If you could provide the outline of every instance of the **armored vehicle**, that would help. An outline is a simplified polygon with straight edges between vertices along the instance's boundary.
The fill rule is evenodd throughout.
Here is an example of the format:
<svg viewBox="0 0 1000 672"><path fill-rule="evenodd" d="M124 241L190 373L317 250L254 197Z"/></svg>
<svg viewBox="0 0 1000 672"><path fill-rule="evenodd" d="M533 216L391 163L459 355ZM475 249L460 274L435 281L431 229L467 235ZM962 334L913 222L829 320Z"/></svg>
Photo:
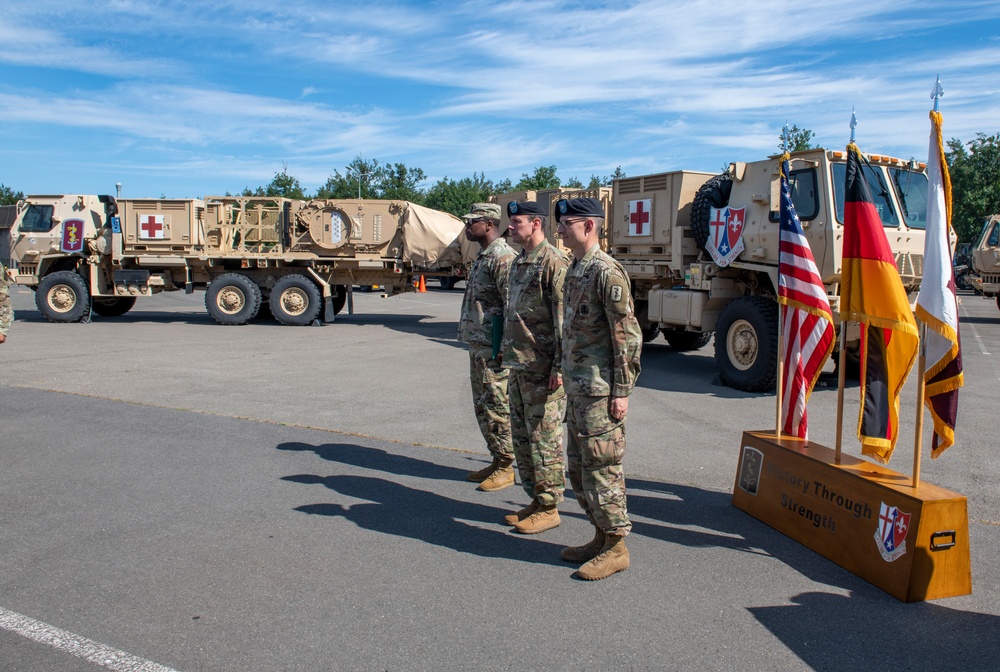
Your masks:
<svg viewBox="0 0 1000 672"><path fill-rule="evenodd" d="M89 195L31 195L18 204L16 220L9 234L15 281L35 290L38 309L52 322L75 322L89 319L92 312L102 316L120 316L132 308L137 298L165 291L205 289L207 311L219 324L247 324L265 305L281 324L306 325L316 320L331 321L347 305L354 284L382 286L388 295L413 290L414 276L420 272L450 274L473 252L460 238L463 226L454 216L402 201L350 200L296 200L266 197L210 197L203 199L126 199Z"/></svg>
<svg viewBox="0 0 1000 672"><path fill-rule="evenodd" d="M721 176L687 170L618 179L613 184L613 214L609 223L610 254L625 266L632 281L637 313L647 341L661 332L672 347L682 350L701 348L715 335L715 356L723 382L740 390L761 391L774 387L777 372L779 205L779 155L765 160L732 164ZM791 154L789 178L795 206L826 287L834 315L839 316L839 286L842 258L846 153L813 148ZM914 297L922 275L927 182L924 164L869 153L865 172L906 290ZM857 352L857 334L848 333L848 357Z"/></svg>
<svg viewBox="0 0 1000 672"><path fill-rule="evenodd" d="M996 297L998 308L1000 308L1000 213L989 217L985 222L980 236L971 252L971 265L975 275L970 279L977 292L989 297Z"/></svg>

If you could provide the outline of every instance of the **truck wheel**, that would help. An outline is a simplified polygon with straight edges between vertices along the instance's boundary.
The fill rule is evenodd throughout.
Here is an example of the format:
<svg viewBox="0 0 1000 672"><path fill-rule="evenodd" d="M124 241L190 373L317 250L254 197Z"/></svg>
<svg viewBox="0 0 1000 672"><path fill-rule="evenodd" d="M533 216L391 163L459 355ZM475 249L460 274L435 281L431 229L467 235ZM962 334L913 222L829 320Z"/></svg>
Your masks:
<svg viewBox="0 0 1000 672"><path fill-rule="evenodd" d="M776 301L763 297L753 296L737 298L725 306L718 320L715 338L715 356L723 381L729 386L739 390L757 392L774 388L777 374L777 341L778 313Z"/></svg>
<svg viewBox="0 0 1000 672"><path fill-rule="evenodd" d="M92 309L94 313L104 317L115 317L123 315L133 308L136 301L136 297L94 297L92 300Z"/></svg>
<svg viewBox="0 0 1000 672"><path fill-rule="evenodd" d="M242 325L247 323L255 317L259 310L262 300L261 292L256 283L246 276L236 273L228 273L215 278L209 285L206 292L206 307L208 312L218 323L226 325Z"/></svg>
<svg viewBox="0 0 1000 672"><path fill-rule="evenodd" d="M340 313L346 305L348 288L343 285L335 285L336 292L332 298L333 302L334 314L336 315Z"/></svg>
<svg viewBox="0 0 1000 672"><path fill-rule="evenodd" d="M728 205L733 183L730 174L721 174L710 179L700 187L693 200L691 208L690 224L697 244L700 249L707 251L707 245L710 235L711 208L721 208Z"/></svg>
<svg viewBox="0 0 1000 672"><path fill-rule="evenodd" d="M690 351L697 350L703 347L712 339L712 332L695 332L678 329L663 331L664 336L669 345L674 349L680 351Z"/></svg>
<svg viewBox="0 0 1000 672"><path fill-rule="evenodd" d="M294 274L283 277L277 281L271 291L270 298L270 310L275 319L283 325L304 326L311 324L318 316L322 303L321 295L318 287L304 275Z"/></svg>
<svg viewBox="0 0 1000 672"><path fill-rule="evenodd" d="M38 309L50 322L71 323L85 320L90 317L91 303L89 288L85 280L77 272L64 270L51 273L42 278L38 285L35 298Z"/></svg>
<svg viewBox="0 0 1000 672"><path fill-rule="evenodd" d="M454 288L457 283L460 279L454 276L441 276L439 280L441 288L445 290L450 290Z"/></svg>
<svg viewBox="0 0 1000 672"><path fill-rule="evenodd" d="M648 317L648 301L644 300L637 300L635 303L635 316L639 324L643 342L648 343L655 339L660 332L659 324L651 322Z"/></svg>

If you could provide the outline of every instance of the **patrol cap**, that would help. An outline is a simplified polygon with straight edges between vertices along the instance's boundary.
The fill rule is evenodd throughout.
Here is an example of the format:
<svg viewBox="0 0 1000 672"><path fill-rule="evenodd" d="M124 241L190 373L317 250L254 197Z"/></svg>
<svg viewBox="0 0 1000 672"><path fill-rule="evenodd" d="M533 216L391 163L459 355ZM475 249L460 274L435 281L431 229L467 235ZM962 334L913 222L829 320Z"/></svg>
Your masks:
<svg viewBox="0 0 1000 672"><path fill-rule="evenodd" d="M590 198L575 198L571 199L561 199L557 202L555 217L558 223L562 217L605 217L603 206L598 199Z"/></svg>
<svg viewBox="0 0 1000 672"><path fill-rule="evenodd" d="M549 214L542 205L535 201L525 201L521 202L513 201L507 204L507 213L509 217L520 215L538 216L545 217Z"/></svg>
<svg viewBox="0 0 1000 672"><path fill-rule="evenodd" d="M492 203L473 203L470 208L470 212L462 216L463 221L471 221L481 219L490 219L498 223L501 219L501 210L499 205Z"/></svg>

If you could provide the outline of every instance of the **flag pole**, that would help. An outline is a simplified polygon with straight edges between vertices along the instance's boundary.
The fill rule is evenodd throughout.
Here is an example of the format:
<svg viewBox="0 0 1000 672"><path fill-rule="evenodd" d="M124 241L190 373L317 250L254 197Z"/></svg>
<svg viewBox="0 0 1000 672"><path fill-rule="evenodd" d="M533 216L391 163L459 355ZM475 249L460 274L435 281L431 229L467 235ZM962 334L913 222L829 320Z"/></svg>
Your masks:
<svg viewBox="0 0 1000 672"><path fill-rule="evenodd" d="M775 436L777 440L781 440L782 428L782 394L784 371L783 361L784 353L782 334L782 305L779 299L778 304L777 352L776 405L776 415ZM785 157L788 153L788 139L789 129L786 121L782 131L782 138L783 156L779 164L779 180ZM780 259L779 261L779 288L780 286Z"/></svg>
<svg viewBox="0 0 1000 672"><path fill-rule="evenodd" d="M838 373L837 419L836 434L835 459L835 463L841 463L842 445L843 411L844 405L844 391L846 379L846 322L842 321L840 327L840 338L837 369Z"/></svg>
<svg viewBox="0 0 1000 672"><path fill-rule="evenodd" d="M840 464L842 457L842 439L844 396L846 381L846 338L847 322L842 318L840 328L838 363L837 368L838 374L837 421L836 436L835 463ZM855 142L855 131L857 124L857 118L853 105L850 126L851 131L850 140L851 145ZM841 305L841 313L843 316L843 309ZM841 280L841 289L844 284Z"/></svg>
<svg viewBox="0 0 1000 672"><path fill-rule="evenodd" d="M913 463L912 488L916 489L920 483L923 424L926 389L925 373L926 369L926 343L927 327L925 322L920 320L920 340L918 366L918 381ZM933 89L930 96L933 100L933 111L938 111L940 99L944 92L938 75Z"/></svg>
<svg viewBox="0 0 1000 672"><path fill-rule="evenodd" d="M920 326L920 340L917 377L917 403L915 428L913 470L911 487L915 489L920 485L920 478L924 409L926 357L926 324L921 321Z"/></svg>

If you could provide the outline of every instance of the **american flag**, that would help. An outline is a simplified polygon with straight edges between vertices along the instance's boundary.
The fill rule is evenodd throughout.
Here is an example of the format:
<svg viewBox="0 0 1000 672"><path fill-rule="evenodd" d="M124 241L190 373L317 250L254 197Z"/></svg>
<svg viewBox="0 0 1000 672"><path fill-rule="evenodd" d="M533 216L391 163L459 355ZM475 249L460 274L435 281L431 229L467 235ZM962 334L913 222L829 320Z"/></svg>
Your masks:
<svg viewBox="0 0 1000 672"><path fill-rule="evenodd" d="M789 179L789 155L785 154L781 161L781 184L778 300L781 306L780 312L783 359L783 375L779 383L782 392L781 423L782 433L807 439L807 419L806 404L817 379L833 349L834 333L831 309L822 280L793 204Z"/></svg>

